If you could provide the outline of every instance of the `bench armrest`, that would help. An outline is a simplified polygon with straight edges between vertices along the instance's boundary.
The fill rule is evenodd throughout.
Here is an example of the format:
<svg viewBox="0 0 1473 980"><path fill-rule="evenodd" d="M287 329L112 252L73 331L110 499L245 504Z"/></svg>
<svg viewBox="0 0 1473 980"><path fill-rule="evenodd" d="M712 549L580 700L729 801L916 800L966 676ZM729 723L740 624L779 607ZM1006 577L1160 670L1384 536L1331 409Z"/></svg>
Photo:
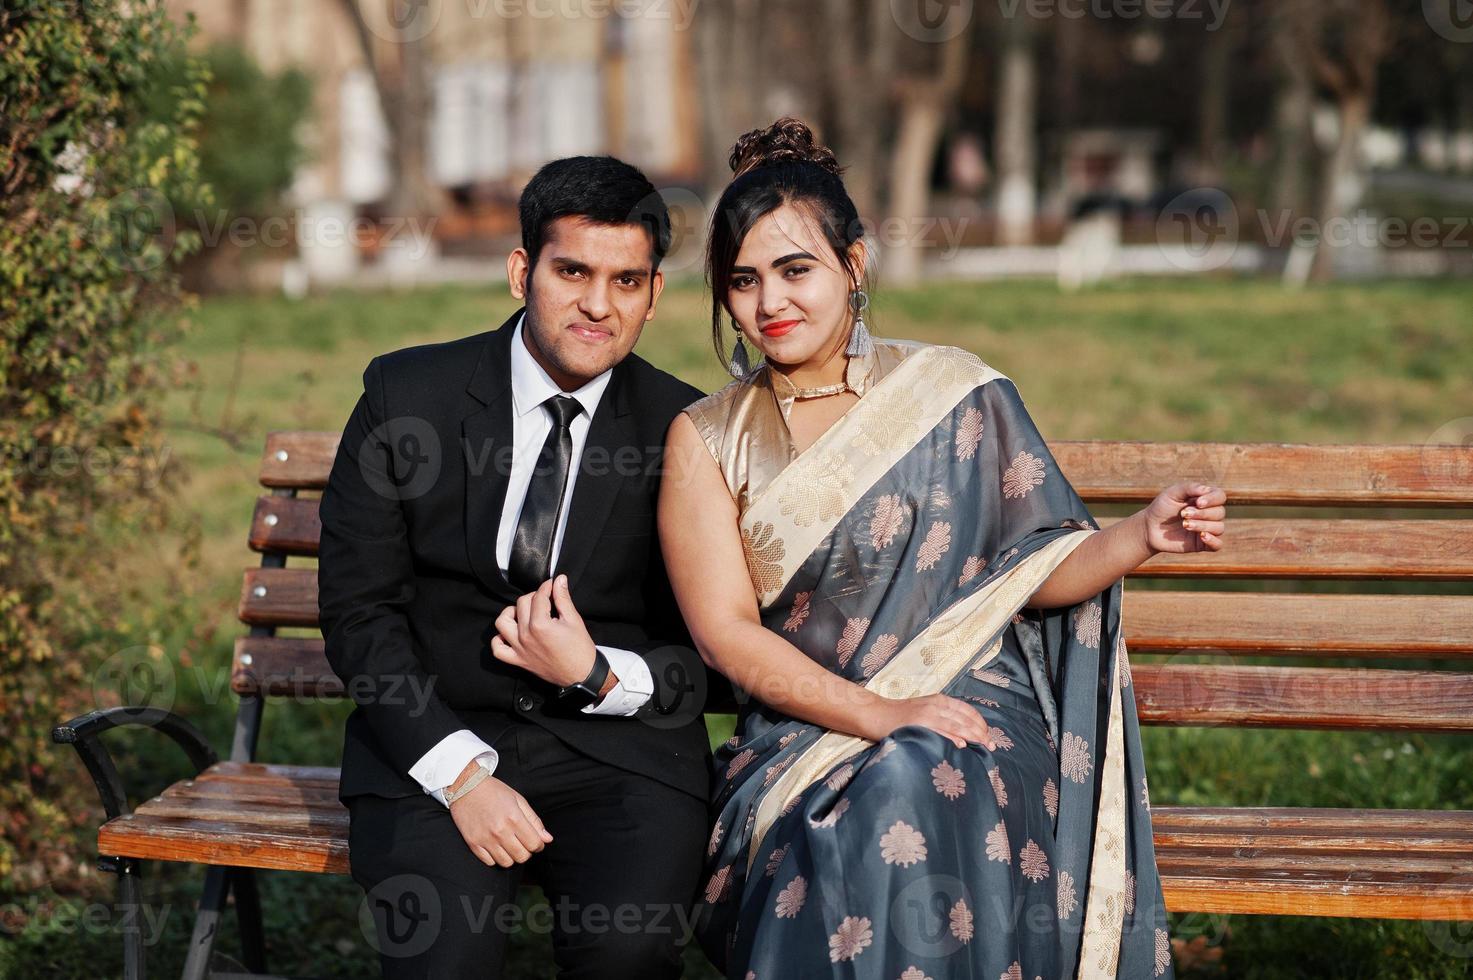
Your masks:
<svg viewBox="0 0 1473 980"><path fill-rule="evenodd" d="M108 819L116 818L125 812L126 796L121 777L109 753L98 737L104 732L121 727L145 727L160 730L182 748L198 773L218 761L218 756L195 726L181 716L161 708L120 706L91 711L53 729L52 740L59 744L73 744L97 787Z"/></svg>

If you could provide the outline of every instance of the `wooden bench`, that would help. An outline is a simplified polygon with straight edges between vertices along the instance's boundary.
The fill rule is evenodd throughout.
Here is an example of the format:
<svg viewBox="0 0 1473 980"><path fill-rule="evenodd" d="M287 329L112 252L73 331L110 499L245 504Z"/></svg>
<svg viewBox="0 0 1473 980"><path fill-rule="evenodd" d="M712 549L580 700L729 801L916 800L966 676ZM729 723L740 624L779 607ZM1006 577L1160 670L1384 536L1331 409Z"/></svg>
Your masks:
<svg viewBox="0 0 1473 980"><path fill-rule="evenodd" d="M138 903L137 872L143 858L209 865L185 975L203 977L227 895L234 890L247 968L265 971L254 869L347 873L347 813L337 800L338 769L256 762L262 709L269 698L342 696L342 685L325 660L321 638L278 636L279 628L317 626L316 569L287 566L290 558L315 555L320 531L315 493L324 486L339 438L334 433L276 432L267 441L249 542L262 561L244 575L238 616L250 631L236 641L231 683L240 703L229 759L222 762L187 721L167 712L94 711L53 730L54 740L75 745L100 790L107 819L97 835L103 869L118 873L122 902ZM1280 580L1473 581L1473 523L1464 516L1402 516L1252 517L1257 505L1445 509L1473 507L1473 450L1449 446L1340 446L1061 442L1050 447L1086 502L1143 504L1178 479L1200 479L1230 490L1231 546L1220 555L1158 556L1141 569L1140 577L1253 580L1271 588ZM1473 920L1473 811L1156 806L1151 813L1167 905L1173 911ZM1473 595L1333 594L1275 591L1164 591L1127 586L1124 627L1133 654L1442 659L1465 663L1473 651ZM1138 663L1131 686L1144 724L1463 732L1473 728L1473 674L1442 670L1325 666L1246 666L1229 663ZM114 726L154 726L179 743L199 772L127 813L123 783L98 735ZM124 934L128 976L142 976L144 947L137 929Z"/></svg>

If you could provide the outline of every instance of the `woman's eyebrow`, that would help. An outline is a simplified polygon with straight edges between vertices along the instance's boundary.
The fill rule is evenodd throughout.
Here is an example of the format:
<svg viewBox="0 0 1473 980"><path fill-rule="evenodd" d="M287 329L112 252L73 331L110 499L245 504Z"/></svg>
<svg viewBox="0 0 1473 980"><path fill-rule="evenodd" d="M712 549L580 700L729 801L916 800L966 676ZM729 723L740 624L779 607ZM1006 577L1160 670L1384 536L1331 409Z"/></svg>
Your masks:
<svg viewBox="0 0 1473 980"><path fill-rule="evenodd" d="M789 262L800 259L811 261L818 261L815 257L805 251L801 251L789 254L775 260L770 264L774 269Z"/></svg>
<svg viewBox="0 0 1473 980"><path fill-rule="evenodd" d="M777 268L789 262L801 259L815 262L819 261L813 255L805 251L801 251L786 255L772 261L771 268ZM750 266L732 266L731 274L751 274L756 272L755 268Z"/></svg>

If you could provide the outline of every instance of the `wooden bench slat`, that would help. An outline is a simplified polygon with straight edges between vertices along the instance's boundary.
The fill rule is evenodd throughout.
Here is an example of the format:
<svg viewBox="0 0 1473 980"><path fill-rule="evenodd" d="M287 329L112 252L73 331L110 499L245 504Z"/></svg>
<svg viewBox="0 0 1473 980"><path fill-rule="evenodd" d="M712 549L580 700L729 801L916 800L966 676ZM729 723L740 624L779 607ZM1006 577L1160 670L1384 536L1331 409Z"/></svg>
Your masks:
<svg viewBox="0 0 1473 980"><path fill-rule="evenodd" d="M310 766L287 764L248 762L225 760L214 764L195 777L195 781L215 779L238 781L248 781L274 785L290 785L311 784L330 787L336 791L340 777L340 768L335 766Z"/></svg>
<svg viewBox="0 0 1473 980"><path fill-rule="evenodd" d="M1159 554L1146 561L1131 577L1251 578L1256 579L1289 578L1359 580L1389 578L1411 581L1473 581L1473 537L1465 520L1392 520L1281 518L1231 518L1231 545L1218 553L1205 552L1189 555ZM1099 522L1104 529L1124 518L1102 518Z"/></svg>
<svg viewBox="0 0 1473 980"><path fill-rule="evenodd" d="M209 780L205 781L182 781L167 788L160 796L167 798L218 801L222 800L275 805L279 806L326 807L333 808L341 806L336 788L309 784L294 786L281 786L241 781Z"/></svg>
<svg viewBox="0 0 1473 980"><path fill-rule="evenodd" d="M1085 501L1149 502L1165 487L1184 480L1198 480L1229 489L1231 504L1367 506L1473 506L1473 448L1451 445L1326 445L1259 443L1250 444L1122 441L1060 441L1047 443L1066 477Z"/></svg>
<svg viewBox="0 0 1473 980"><path fill-rule="evenodd" d="M1340 445L1058 440L1047 444L1068 479L1085 501L1145 502L1154 498L1162 488L1182 480L1197 479L1229 488L1234 503L1286 505L1473 506L1473 449L1452 445ZM325 486L340 436L335 432L278 431L268 434L259 480L266 487L317 490Z"/></svg>
<svg viewBox="0 0 1473 980"><path fill-rule="evenodd" d="M1171 652L1201 650L1251 654L1313 654L1338 657L1359 656L1394 657L1463 657L1473 654L1473 596L1373 595L1155 591L1126 586L1123 612L1127 646L1133 652Z"/></svg>
<svg viewBox="0 0 1473 980"><path fill-rule="evenodd" d="M255 803L236 800L225 801L174 796L161 796L141 805L135 813L136 818L176 818L223 822L238 820L248 823L259 831L303 833L322 833L329 828L347 828L349 812L340 804L334 808L297 803L289 806L278 803Z"/></svg>
<svg viewBox="0 0 1473 980"><path fill-rule="evenodd" d="M1445 918L1473 915L1473 898L1466 879L1473 870L1473 844L1468 843L1473 811L1432 813L1419 844L1411 841L1419 812L1283 808L1203 808L1156 806L1151 812L1168 909L1184 911ZM237 786L245 793L320 792L336 783L335 769L226 762L210 767L205 778L183 781L130 817L110 821L99 830L99 850L107 855L284 870L348 874L346 809L312 806L293 811L285 798L273 803L245 803L200 794ZM1378 834L1366 848L1353 841L1341 854L1332 851L1339 844L1323 831L1351 831L1358 826ZM1456 833L1440 842L1438 826Z"/></svg>
<svg viewBox="0 0 1473 980"><path fill-rule="evenodd" d="M1173 652L1197 650L1268 654L1281 653L1351 656L1461 657L1473 654L1473 596L1282 594L1243 592L1182 592L1126 588L1124 615L1127 646L1135 652ZM239 617L250 625L317 626L317 582L315 569L257 568L244 572Z"/></svg>
<svg viewBox="0 0 1473 980"><path fill-rule="evenodd" d="M1216 852L1222 850L1268 850L1306 854L1325 852L1343 856L1347 852L1361 853L1370 861L1379 857L1418 854L1439 856L1451 854L1460 855L1466 860L1473 861L1473 836L1464 831L1388 834L1381 832L1359 833L1352 827L1339 834L1326 832L1224 831L1182 831L1152 826L1158 846L1170 848L1177 856L1192 852Z"/></svg>
<svg viewBox="0 0 1473 980"><path fill-rule="evenodd" d="M239 695L262 695L270 697L342 697L345 688L325 658L323 639L319 638L297 637L247 637L236 639L231 676L231 688Z"/></svg>
<svg viewBox="0 0 1473 980"><path fill-rule="evenodd" d="M318 498L311 498L264 495L257 498L247 543L255 552L273 552L296 556L317 556L320 547L321 527Z"/></svg>
<svg viewBox="0 0 1473 980"><path fill-rule="evenodd" d="M238 616L241 621L250 625L275 626L318 626L318 604L317 573L315 569L261 567L247 569L244 574Z"/></svg>
<svg viewBox="0 0 1473 980"><path fill-rule="evenodd" d="M1161 872L1164 900L1168 910L1210 913L1388 918L1428 920L1473 920L1473 896L1470 892L1466 871L1393 873L1360 877L1311 869L1270 870L1233 867L1220 861L1199 866L1184 866Z"/></svg>
<svg viewBox="0 0 1473 980"><path fill-rule="evenodd" d="M340 439L340 433L320 431L275 431L268 433L259 473L260 484L266 487L302 490L319 490L325 487Z"/></svg>
<svg viewBox="0 0 1473 980"><path fill-rule="evenodd" d="M1153 829L1218 831L1223 833L1262 831L1285 833L1299 831L1306 833L1322 830L1338 833L1357 830L1373 834L1427 832L1459 834L1473 831L1473 810L1358 809L1334 807L1279 807L1155 805L1150 810Z"/></svg>
<svg viewBox="0 0 1473 980"><path fill-rule="evenodd" d="M1195 850L1217 850L1234 847L1275 847L1286 852L1316 852L1320 850L1363 850L1367 852L1419 852L1458 853L1473 860L1473 811L1358 811L1354 809L1279 808L1157 806L1150 811L1150 824L1158 847L1167 847L1179 855Z"/></svg>
<svg viewBox="0 0 1473 980"><path fill-rule="evenodd" d="M1424 581L1473 581L1473 535L1467 533L1465 522L1454 520L1309 519L1297 518L1234 518L1231 547L1222 552L1187 555L1157 555L1145 563L1132 577L1363 579L1390 578ZM321 530L317 499L266 496L258 497L248 540L251 549L297 556L317 556ZM1106 529L1124 518L1101 518L1098 524Z"/></svg>
<svg viewBox="0 0 1473 980"><path fill-rule="evenodd" d="M1289 727L1311 729L1360 729L1414 731L1473 731L1473 674L1445 672L1351 668L1254 666L1203 664L1139 664L1132 667L1133 688L1142 724Z"/></svg>
<svg viewBox="0 0 1473 980"><path fill-rule="evenodd" d="M1169 844L1163 844L1157 859L1159 870L1167 870L1200 868L1204 865L1218 865L1252 873L1292 870L1342 876L1344 880L1411 873L1433 875L1456 874L1473 874L1473 860L1465 842L1460 850L1410 849L1401 850L1355 849L1298 849L1265 840L1262 845L1214 848L1200 847L1181 853Z"/></svg>
<svg viewBox="0 0 1473 980"><path fill-rule="evenodd" d="M346 874L349 870L346 826L336 835L300 833L261 834L243 822L179 820L172 818L149 820L128 820L120 817L104 824L99 830L98 841L99 852L104 855L267 869Z"/></svg>

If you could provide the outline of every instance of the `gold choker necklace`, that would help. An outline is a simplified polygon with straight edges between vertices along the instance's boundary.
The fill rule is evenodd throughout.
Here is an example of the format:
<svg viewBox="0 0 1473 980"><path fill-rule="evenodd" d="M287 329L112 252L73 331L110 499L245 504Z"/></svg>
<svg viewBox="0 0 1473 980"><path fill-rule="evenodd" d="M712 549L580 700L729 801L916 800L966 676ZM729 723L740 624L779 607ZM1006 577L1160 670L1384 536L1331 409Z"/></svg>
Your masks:
<svg viewBox="0 0 1473 980"><path fill-rule="evenodd" d="M795 398L802 399L819 397L841 393L849 388L847 381L832 384L806 388L793 386L793 394Z"/></svg>

